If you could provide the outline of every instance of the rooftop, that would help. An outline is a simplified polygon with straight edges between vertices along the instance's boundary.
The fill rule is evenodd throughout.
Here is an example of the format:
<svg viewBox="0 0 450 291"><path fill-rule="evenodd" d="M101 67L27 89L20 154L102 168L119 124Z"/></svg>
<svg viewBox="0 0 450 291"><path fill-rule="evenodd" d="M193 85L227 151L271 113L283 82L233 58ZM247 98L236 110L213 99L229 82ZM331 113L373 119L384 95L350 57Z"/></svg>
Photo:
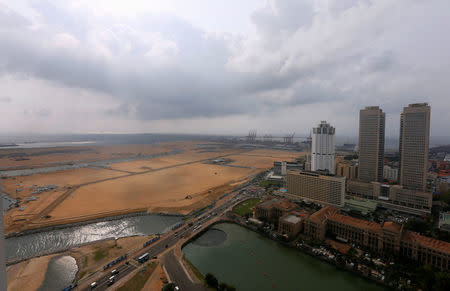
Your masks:
<svg viewBox="0 0 450 291"><path fill-rule="evenodd" d="M317 223L321 223L325 221L325 219L326 219L338 213L340 211L336 208L331 206L325 206L320 210L314 213L310 216L310 220L311 220Z"/></svg>
<svg viewBox="0 0 450 291"><path fill-rule="evenodd" d="M382 227L384 229L386 229L390 231L400 233L402 229L402 225L394 222L388 221L384 223Z"/></svg>
<svg viewBox="0 0 450 291"><path fill-rule="evenodd" d="M381 230L381 225L375 222L363 220L348 216L340 214L335 214L335 215L331 217L334 221L353 226L358 228L369 229L374 231L378 231Z"/></svg>
<svg viewBox="0 0 450 291"><path fill-rule="evenodd" d="M411 242L416 243L421 246L422 246L438 250L446 253L450 253L450 243L432 238L430 237L423 236L417 233L410 231L405 231L403 234L402 240Z"/></svg>
<svg viewBox="0 0 450 291"><path fill-rule="evenodd" d="M285 222L291 223L295 224L301 222L302 220L302 218L291 214L288 215L282 218L282 221Z"/></svg>

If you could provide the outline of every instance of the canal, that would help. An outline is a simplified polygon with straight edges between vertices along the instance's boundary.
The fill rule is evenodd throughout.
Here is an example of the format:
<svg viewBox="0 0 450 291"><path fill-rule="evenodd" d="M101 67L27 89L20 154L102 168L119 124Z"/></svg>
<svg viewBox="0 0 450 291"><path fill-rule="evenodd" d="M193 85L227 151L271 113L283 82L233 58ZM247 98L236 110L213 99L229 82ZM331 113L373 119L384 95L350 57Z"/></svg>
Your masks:
<svg viewBox="0 0 450 291"><path fill-rule="evenodd" d="M171 229L171 227L182 221L182 216L151 215L140 216L124 218L117 220L93 223L81 226L76 226L60 229L42 232L16 237L12 237L5 240L6 256L7 260L35 256L44 252L69 248L82 244L109 238L118 238L136 235L149 235L157 233L163 233Z"/></svg>
<svg viewBox="0 0 450 291"><path fill-rule="evenodd" d="M192 262L203 274L210 273L214 274L220 282L225 282L234 286L239 290L313 290L317 291L340 290L350 291L354 290L377 291L386 290L382 287L348 272L342 271L331 265L302 253L297 250L288 248L247 229L234 224L224 223L215 226L200 237L183 248L183 252L188 260Z"/></svg>

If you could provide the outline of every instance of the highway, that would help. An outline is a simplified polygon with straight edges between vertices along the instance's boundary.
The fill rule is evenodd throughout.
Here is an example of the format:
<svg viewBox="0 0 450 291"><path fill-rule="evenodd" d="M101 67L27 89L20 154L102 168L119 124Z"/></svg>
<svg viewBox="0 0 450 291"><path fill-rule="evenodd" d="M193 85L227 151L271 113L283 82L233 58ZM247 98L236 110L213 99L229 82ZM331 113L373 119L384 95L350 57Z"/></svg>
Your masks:
<svg viewBox="0 0 450 291"><path fill-rule="evenodd" d="M204 228L203 224L205 224L211 220L224 214L224 211L238 202L253 197L260 196L261 192L252 193L244 189L240 190L236 190L231 193L239 191L239 193L221 205L209 210L195 218L190 219L189 221L178 229L162 235L160 239L152 244L142 249L129 254L129 258L133 258L128 262L119 264L108 269L109 272L102 276L100 279L96 280L97 286L94 290L105 290L108 288L107 284L108 280L112 275L110 272L114 269L120 270L116 277L116 281L142 265L138 262L137 258L148 252L151 260L155 255L157 257L167 249L172 247L182 238L188 234L193 235L200 231ZM181 290L202 290L199 285L192 282L188 277L174 254L173 249L169 253L165 254L161 261L169 274L170 279L175 282L179 286ZM89 286L80 290L92 290ZM92 280L89 284L93 282Z"/></svg>
<svg viewBox="0 0 450 291"><path fill-rule="evenodd" d="M129 264L125 264L121 265L116 268L110 268L110 272L106 275L101 278L101 279L96 281L98 286L94 289L97 290L105 290L109 287L108 284L109 278L114 275L110 273L112 272L111 271L115 269L120 272L113 276L115 276L115 282L119 280L137 268L138 267L134 265L130 263ZM92 288L88 287L83 290L92 290L90 289Z"/></svg>

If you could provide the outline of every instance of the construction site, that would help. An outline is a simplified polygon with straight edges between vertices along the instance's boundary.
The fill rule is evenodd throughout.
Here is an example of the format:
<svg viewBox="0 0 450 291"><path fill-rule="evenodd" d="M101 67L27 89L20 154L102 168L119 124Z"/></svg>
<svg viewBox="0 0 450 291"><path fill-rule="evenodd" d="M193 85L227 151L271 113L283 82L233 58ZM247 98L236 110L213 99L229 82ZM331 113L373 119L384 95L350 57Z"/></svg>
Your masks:
<svg viewBox="0 0 450 291"><path fill-rule="evenodd" d="M199 144L194 142L174 142L156 145L84 147L76 161L72 159L74 153L68 152L66 157L63 152L54 149L49 153L44 153L31 157L26 162L37 169L42 169L55 157L62 163L78 164L87 161L104 162L72 169L43 172L22 176L11 176L3 175L1 180L3 191L17 202L5 215L5 233L10 234L32 229L78 222L142 211L154 213L187 214L208 205L221 195L245 183L256 174L272 167L274 160L293 160L302 154L297 151L278 150L269 147L263 148L243 148L239 145L208 143ZM128 157L126 161L116 162L115 157ZM146 158L146 154L154 154L155 158ZM14 166L8 162L8 168ZM256 142L256 131L254 137Z"/></svg>

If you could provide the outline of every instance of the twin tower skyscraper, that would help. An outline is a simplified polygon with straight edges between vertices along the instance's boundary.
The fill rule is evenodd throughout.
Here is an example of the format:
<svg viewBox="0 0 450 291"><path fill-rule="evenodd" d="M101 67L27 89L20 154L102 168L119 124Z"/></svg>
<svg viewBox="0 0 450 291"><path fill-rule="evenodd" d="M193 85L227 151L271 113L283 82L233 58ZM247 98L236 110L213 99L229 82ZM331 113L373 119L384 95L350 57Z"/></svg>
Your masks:
<svg viewBox="0 0 450 291"><path fill-rule="evenodd" d="M422 191L426 191L426 178L428 161L430 126L430 106L426 103L417 103L404 107L400 117L400 131L399 146L400 160L398 182L404 189ZM370 106L360 110L359 133L359 150L358 179L362 182L383 182L383 176L385 135L385 113L377 106ZM311 151L311 171L326 170L330 173L334 173L335 145L335 128L323 120L317 127L313 128Z"/></svg>
<svg viewBox="0 0 450 291"><path fill-rule="evenodd" d="M430 106L426 103L416 103L404 108L400 118L400 127L399 150L400 155L399 176L399 183L403 188L413 190L422 191L426 191L426 178L428 162L430 123ZM360 110L359 142L359 155L358 176L360 181L365 182L382 182L383 178L384 145L385 141L385 113L377 106L371 106Z"/></svg>

